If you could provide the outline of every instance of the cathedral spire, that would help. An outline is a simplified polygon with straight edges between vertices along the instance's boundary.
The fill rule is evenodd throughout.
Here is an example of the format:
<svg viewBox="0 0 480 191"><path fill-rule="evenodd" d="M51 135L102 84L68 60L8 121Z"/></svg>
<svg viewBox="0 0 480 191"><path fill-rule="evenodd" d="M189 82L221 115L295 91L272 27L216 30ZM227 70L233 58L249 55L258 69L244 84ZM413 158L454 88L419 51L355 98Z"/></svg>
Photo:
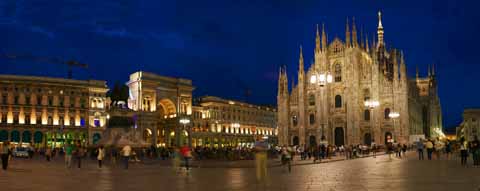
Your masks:
<svg viewBox="0 0 480 191"><path fill-rule="evenodd" d="M365 42L365 47L366 45L365 50L368 52L370 52L368 38L368 34L366 34L365 39L366 37Z"/></svg>
<svg viewBox="0 0 480 191"><path fill-rule="evenodd" d="M372 53L374 51L376 46L375 35L373 35L372 38L372 47L371 45L372 49Z"/></svg>
<svg viewBox="0 0 480 191"><path fill-rule="evenodd" d="M303 54L302 45L300 45L300 49L299 62L299 74L303 74L304 72L304 61Z"/></svg>
<svg viewBox="0 0 480 191"><path fill-rule="evenodd" d="M419 78L419 73L418 64L416 67L416 80L420 79Z"/></svg>
<svg viewBox="0 0 480 191"><path fill-rule="evenodd" d="M429 63L428 65L428 77L432 76L431 75L431 68Z"/></svg>
<svg viewBox="0 0 480 191"><path fill-rule="evenodd" d="M315 50L316 52L320 52L321 49L320 44L320 37L318 25L317 23L316 28L316 46Z"/></svg>
<svg viewBox="0 0 480 191"><path fill-rule="evenodd" d="M432 76L435 76L435 66L436 65L432 64Z"/></svg>
<svg viewBox="0 0 480 191"><path fill-rule="evenodd" d="M286 69L286 66L284 66L284 72L283 76L284 76L283 88L284 92L283 91L284 95L288 95L289 94L288 85L288 77Z"/></svg>
<svg viewBox="0 0 480 191"><path fill-rule="evenodd" d="M378 25L377 29L378 39L378 46L380 46L384 45L384 31L382 23L382 19L381 15L382 15L380 11L378 13Z"/></svg>
<svg viewBox="0 0 480 191"><path fill-rule="evenodd" d="M283 74L282 67L280 67L279 70L278 85L278 91L277 95L279 96L282 95L283 91Z"/></svg>
<svg viewBox="0 0 480 191"><path fill-rule="evenodd" d="M363 26L361 26L360 31L360 46L362 49L365 48L364 42L363 39L364 41L363 36Z"/></svg>
<svg viewBox="0 0 480 191"><path fill-rule="evenodd" d="M400 72L401 82L405 84L406 84L407 79L407 75L405 61L403 51L403 49L400 53Z"/></svg>
<svg viewBox="0 0 480 191"><path fill-rule="evenodd" d="M349 23L348 18L347 16L346 25L346 30L345 34L346 38L346 47L348 47L346 48L351 47L351 43L350 40L351 36L350 34Z"/></svg>
<svg viewBox="0 0 480 191"><path fill-rule="evenodd" d="M325 26L326 25L322 24L322 50L325 51L327 50L327 39L325 31Z"/></svg>
<svg viewBox="0 0 480 191"><path fill-rule="evenodd" d="M352 29L352 42L353 40L352 45L353 47L357 47L358 45L357 37L357 33L355 21L355 17L353 17L352 20L353 20Z"/></svg>

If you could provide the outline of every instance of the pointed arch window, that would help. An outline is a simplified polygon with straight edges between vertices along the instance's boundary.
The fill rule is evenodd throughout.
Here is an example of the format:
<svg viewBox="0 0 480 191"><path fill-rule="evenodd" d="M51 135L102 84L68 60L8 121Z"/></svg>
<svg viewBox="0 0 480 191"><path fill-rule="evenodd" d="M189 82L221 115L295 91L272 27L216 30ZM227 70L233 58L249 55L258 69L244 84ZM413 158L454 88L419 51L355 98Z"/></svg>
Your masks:
<svg viewBox="0 0 480 191"><path fill-rule="evenodd" d="M386 108L384 111L384 118L386 119L390 119L389 115L390 113L390 108Z"/></svg>
<svg viewBox="0 0 480 191"><path fill-rule="evenodd" d="M364 120L366 121L370 121L370 110L368 109L367 108L364 112Z"/></svg>
<svg viewBox="0 0 480 191"><path fill-rule="evenodd" d="M292 119L293 126L297 126L298 122L297 116L293 116Z"/></svg>
<svg viewBox="0 0 480 191"><path fill-rule="evenodd" d="M335 73L334 71L335 78L334 76L335 82L341 82L342 78L342 69L340 63L336 63L334 67L334 68Z"/></svg>
<svg viewBox="0 0 480 191"><path fill-rule="evenodd" d="M341 108L342 106L342 97L340 95L336 95L335 98L335 108Z"/></svg>
<svg viewBox="0 0 480 191"><path fill-rule="evenodd" d="M311 125L315 123L315 116L313 113L309 115L309 121Z"/></svg>
<svg viewBox="0 0 480 191"><path fill-rule="evenodd" d="M309 97L309 105L311 106L315 105L315 96L312 94L310 94Z"/></svg>

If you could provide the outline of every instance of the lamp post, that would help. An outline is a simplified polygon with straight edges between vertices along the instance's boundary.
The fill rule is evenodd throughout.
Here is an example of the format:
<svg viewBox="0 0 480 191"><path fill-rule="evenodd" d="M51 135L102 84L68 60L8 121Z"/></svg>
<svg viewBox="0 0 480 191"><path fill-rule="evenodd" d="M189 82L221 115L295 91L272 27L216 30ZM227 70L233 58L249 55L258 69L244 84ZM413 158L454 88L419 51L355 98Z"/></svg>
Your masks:
<svg viewBox="0 0 480 191"><path fill-rule="evenodd" d="M328 72L320 72L318 73L312 74L310 78L310 82L312 85L316 85L319 86L321 91L320 96L321 96L320 100L323 100L319 103L323 105L321 105L319 109L320 115L322 115L321 120L321 139L323 142L325 138L324 131L325 121L323 120L327 111L325 105L323 104L324 102L325 97L324 94L324 88L327 84L332 83L333 79L332 75Z"/></svg>
<svg viewBox="0 0 480 191"><path fill-rule="evenodd" d="M364 102L364 106L368 109L369 109L372 120L371 120L373 124L372 126L374 130L375 132L377 128L373 127L375 126L375 118L373 117L374 113L374 108L378 107L380 105L379 101L375 100L368 99ZM375 137L375 135L372 136Z"/></svg>
<svg viewBox="0 0 480 191"><path fill-rule="evenodd" d="M234 127L232 128L233 134L237 134L237 132L240 132L239 127L240 129L240 124L238 123L233 123L232 122L231 127ZM238 141L236 146L238 146L239 142L238 144Z"/></svg>
<svg viewBox="0 0 480 191"><path fill-rule="evenodd" d="M186 128L186 125L190 123L190 119L186 118L183 118L179 121L182 125L183 123L183 130L187 129ZM191 133L190 129L192 128L189 127L187 132L188 134L188 146L191 147Z"/></svg>

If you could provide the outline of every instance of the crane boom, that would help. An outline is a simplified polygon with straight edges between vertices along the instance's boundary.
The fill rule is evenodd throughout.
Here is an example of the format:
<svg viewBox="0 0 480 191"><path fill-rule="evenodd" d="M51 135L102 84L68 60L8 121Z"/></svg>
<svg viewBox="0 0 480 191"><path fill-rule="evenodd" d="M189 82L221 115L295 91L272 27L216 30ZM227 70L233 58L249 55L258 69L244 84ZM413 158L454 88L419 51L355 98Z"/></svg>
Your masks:
<svg viewBox="0 0 480 191"><path fill-rule="evenodd" d="M73 60L63 60L58 58L54 58L42 57L30 55L24 55L6 54L1 54L0 57L4 57L8 59L24 59L33 61L38 62L50 63L57 64L63 64L68 66L68 74L67 74L69 79L72 79L72 67L87 68L88 68L88 64L77 62L79 61Z"/></svg>

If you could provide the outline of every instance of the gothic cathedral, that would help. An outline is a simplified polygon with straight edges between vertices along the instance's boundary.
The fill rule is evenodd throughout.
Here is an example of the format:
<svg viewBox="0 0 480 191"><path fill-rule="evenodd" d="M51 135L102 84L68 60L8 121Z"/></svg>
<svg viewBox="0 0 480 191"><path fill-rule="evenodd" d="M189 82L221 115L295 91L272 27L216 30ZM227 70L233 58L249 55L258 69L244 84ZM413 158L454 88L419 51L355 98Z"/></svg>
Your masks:
<svg viewBox="0 0 480 191"><path fill-rule="evenodd" d="M384 31L381 20L381 12L378 16L377 36L369 44L368 37L357 39L357 32L354 19L351 26L347 18L345 42L338 38L328 43L324 25L320 36L317 24L316 39L316 45L314 51L314 61L308 70L304 70L304 60L300 46L298 84L293 83L289 89L286 68L280 68L277 99L278 109L278 137L280 145L290 145L311 146L319 144L345 145L358 144L365 144L370 145L373 141L377 144L382 145L390 142L411 143L421 137L427 138L440 136L442 128L442 115L434 67L428 69L428 77L419 77L417 67L417 75L413 78L407 77L406 66L403 52L397 49L387 47L384 41Z"/></svg>

